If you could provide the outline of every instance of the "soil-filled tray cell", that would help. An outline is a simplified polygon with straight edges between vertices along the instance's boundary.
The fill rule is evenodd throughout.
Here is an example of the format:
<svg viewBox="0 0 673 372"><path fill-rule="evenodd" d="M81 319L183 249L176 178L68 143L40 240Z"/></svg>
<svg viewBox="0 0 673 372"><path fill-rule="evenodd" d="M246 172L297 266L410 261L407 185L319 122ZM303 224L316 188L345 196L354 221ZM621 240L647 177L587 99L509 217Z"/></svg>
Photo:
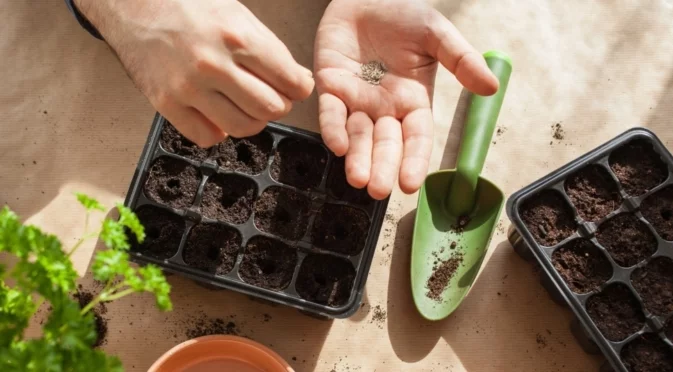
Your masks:
<svg viewBox="0 0 673 372"><path fill-rule="evenodd" d="M622 199L618 187L606 169L598 165L589 165L574 174L567 179L565 185L565 189L572 203L577 209L580 216L587 221L597 221L603 218L620 206Z"/></svg>
<svg viewBox="0 0 673 372"><path fill-rule="evenodd" d="M616 263L623 267L630 267L644 260L656 251L657 247L657 241L655 236L651 232L648 227L633 214L623 213L612 218L600 225L596 235L598 241L602 246L606 248Z"/></svg>
<svg viewBox="0 0 673 372"><path fill-rule="evenodd" d="M669 186L656 192L643 201L640 207L642 215L653 225L655 229L662 238L669 241L673 241L673 186Z"/></svg>
<svg viewBox="0 0 673 372"><path fill-rule="evenodd" d="M218 224L199 224L192 228L187 239L183 257L185 262L192 267L216 275L224 275L230 272L233 268L235 264L242 238L240 234L235 230Z"/></svg>
<svg viewBox="0 0 673 372"><path fill-rule="evenodd" d="M313 241L316 246L330 251L350 255L354 255L360 252L364 246L369 228L369 219L366 213L359 209L351 207L331 204L325 204L319 211L316 217L312 232Z"/></svg>
<svg viewBox="0 0 673 372"><path fill-rule="evenodd" d="M270 134L265 131L255 136L239 139L231 137L216 146L214 157L220 166L225 170L242 172L246 174L255 175L260 173L267 167L268 161L273 145L273 139Z"/></svg>
<svg viewBox="0 0 673 372"><path fill-rule="evenodd" d="M545 246L552 246L562 241L572 235L577 227L573 217L572 209L557 191L549 190L544 190L537 194L532 196L521 205L520 212L521 217L528 229L538 243Z"/></svg>
<svg viewBox="0 0 673 372"><path fill-rule="evenodd" d="M667 167L659 155L654 149L650 142L643 140L634 140L613 151L609 159L610 165L619 180L627 193L632 196L638 196L643 194L665 181L668 175Z"/></svg>
<svg viewBox="0 0 673 372"><path fill-rule="evenodd" d="M327 181L327 189L332 196L338 200L348 202L355 203L361 205L368 205L374 201L369 195L366 188L360 189L356 189L349 184L346 177L345 168L345 157L338 157L333 160Z"/></svg>
<svg viewBox="0 0 673 372"><path fill-rule="evenodd" d="M597 289L608 280L609 280L613 273L612 267L609 261L599 248L589 241L584 239L575 239L559 248L552 254L552 262L555 268L573 292L582 294L591 292Z"/></svg>
<svg viewBox="0 0 673 372"><path fill-rule="evenodd" d="M254 181L243 176L217 174L210 178L205 186L201 205L201 209L204 216L209 218L234 224L241 224L247 221L252 213L254 203L257 192L257 187Z"/></svg>
<svg viewBox="0 0 673 372"><path fill-rule="evenodd" d="M643 328L646 320L644 315L640 308L640 304L636 298L626 285L622 284L614 284L609 286L600 293L593 296L588 299L586 306L588 314L605 337L612 341L620 341L637 332Z"/></svg>
<svg viewBox="0 0 673 372"><path fill-rule="evenodd" d="M130 241L132 250L141 253L146 256L158 259L167 259L175 255L178 250L182 236L185 230L185 223L180 216L164 209L152 206L142 206L136 212L139 219L145 230L145 239L140 245L135 238L135 235L130 234Z"/></svg>
<svg viewBox="0 0 673 372"><path fill-rule="evenodd" d="M277 148L271 168L271 174L273 178L279 182L302 189L307 190L316 188L320 185L327 161L327 152L323 147L318 144L303 140L295 139L285 139L280 142Z"/></svg>
<svg viewBox="0 0 673 372"><path fill-rule="evenodd" d="M631 280L636 290L640 295L648 311L656 315L662 316L671 314L673 311L673 260L666 257L658 257L649 262L646 266L636 269L631 276Z"/></svg>
<svg viewBox="0 0 673 372"><path fill-rule="evenodd" d="M295 191L281 187L270 187L264 191L255 204L255 224L260 230L268 233L277 235L283 238L291 240L297 240L305 235L308 225L308 218L310 213L311 203L309 198Z"/></svg>
<svg viewBox="0 0 673 372"><path fill-rule="evenodd" d="M621 351L621 358L628 371L633 372L666 372L673 371L673 352L667 344L655 334L651 333L646 333L629 342Z"/></svg>
<svg viewBox="0 0 673 372"><path fill-rule="evenodd" d="M163 128L160 139L160 143L164 150L196 161L203 161L208 157L209 149L202 148L195 144L179 133L179 131L169 123L166 123Z"/></svg>
<svg viewBox="0 0 673 372"><path fill-rule="evenodd" d="M338 307L344 305L348 302L356 273L351 263L346 259L325 255L309 255L303 261L299 271L295 287L299 295L306 300L334 307Z"/></svg>
<svg viewBox="0 0 673 372"><path fill-rule="evenodd" d="M160 157L154 162L149 171L149 175L145 184L144 191L147 197L155 202L169 206L173 208L180 209L188 207L193 203L201 178L198 169L186 162L169 157Z"/></svg>
<svg viewBox="0 0 673 372"><path fill-rule="evenodd" d="M256 286L276 291L285 289L290 284L297 262L297 250L279 241L263 237L255 237L249 241L246 247L240 267L239 274L243 281Z"/></svg>

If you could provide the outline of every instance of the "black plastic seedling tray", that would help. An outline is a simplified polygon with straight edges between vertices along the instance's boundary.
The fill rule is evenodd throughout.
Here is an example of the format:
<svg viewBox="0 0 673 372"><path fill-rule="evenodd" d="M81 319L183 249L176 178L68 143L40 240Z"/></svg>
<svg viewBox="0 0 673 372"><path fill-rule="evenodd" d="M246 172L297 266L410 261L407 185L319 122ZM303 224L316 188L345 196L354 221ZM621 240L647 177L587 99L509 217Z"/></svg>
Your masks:
<svg viewBox="0 0 673 372"><path fill-rule="evenodd" d="M673 370L673 323L673 206L673 157L654 133L642 128L634 128L536 181L512 195L507 202L507 212L512 224L508 238L518 254L529 261L536 260L542 268L541 282L556 302L568 305L577 317L570 329L588 353L603 353L607 360L601 371L652 371ZM652 369L652 362L662 361L658 368ZM632 166L641 161L642 167Z"/></svg>
<svg viewBox="0 0 673 372"><path fill-rule="evenodd" d="M348 318L359 308L388 202L372 200L364 191L351 188L345 181L343 162L326 148L318 134L271 122L264 131L250 140L217 145L207 150L195 147L183 137L158 113L152 126L124 204L136 212L145 227L147 237L143 244L132 243L131 258L140 264L153 263L166 271L188 277L210 288L234 290L264 301L292 306L309 315L325 318ZM268 159L256 158L256 151L266 147ZM250 142L260 146L251 148Z"/></svg>

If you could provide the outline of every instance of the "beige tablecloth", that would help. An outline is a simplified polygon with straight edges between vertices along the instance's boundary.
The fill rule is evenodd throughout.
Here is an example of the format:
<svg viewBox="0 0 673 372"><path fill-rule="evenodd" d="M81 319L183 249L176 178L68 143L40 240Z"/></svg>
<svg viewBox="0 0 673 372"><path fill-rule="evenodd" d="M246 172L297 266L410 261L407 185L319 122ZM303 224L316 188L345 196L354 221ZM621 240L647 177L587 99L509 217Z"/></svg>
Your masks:
<svg viewBox="0 0 673 372"><path fill-rule="evenodd" d="M435 324L423 321L414 310L410 295L408 267L412 218L417 196L406 196L395 190L388 210L398 219L385 224L366 288L365 305L352 319L329 322L311 319L288 308L266 306L229 291L213 292L178 277L171 277L175 310L167 314L157 312L148 296L134 296L109 306L107 316L110 329L105 350L120 357L128 370L144 371L163 352L184 339L191 315L202 313L228 319L233 314L238 331L275 349L299 371L572 371L596 371L601 361L583 353L569 334L570 311L555 305L541 288L531 267L513 254L503 230L495 235L486 264L474 289L453 317ZM436 7L446 14L479 50L498 48L510 53L516 65L499 123L503 130L489 154L485 174L509 194L632 126L641 125L654 130L669 146L673 138L670 119L673 115L673 1L496 0L470 1L434 0ZM124 197L155 112L129 80L107 47L81 30L60 0L0 1L0 202L71 244L83 231L83 214L71 195L75 191L88 192L110 206ZM279 35L302 64L311 66L313 36L327 0L250 0L244 2ZM453 119L461 89L453 77L442 69L438 77L435 105L436 132L432 168L452 166L458 145L461 122ZM295 109L283 122L317 131L315 95ZM84 273L95 245L93 241L75 255L76 268ZM563 141L552 140L551 124L560 123L566 132ZM373 316L376 306L387 314L385 321ZM503 217L502 227L510 223Z"/></svg>

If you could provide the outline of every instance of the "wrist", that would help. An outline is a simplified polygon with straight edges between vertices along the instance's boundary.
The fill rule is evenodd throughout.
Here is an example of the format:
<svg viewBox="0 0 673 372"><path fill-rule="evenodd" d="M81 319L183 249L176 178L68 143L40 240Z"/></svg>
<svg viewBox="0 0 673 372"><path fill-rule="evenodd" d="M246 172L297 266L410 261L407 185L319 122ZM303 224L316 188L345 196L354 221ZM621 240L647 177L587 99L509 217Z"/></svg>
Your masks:
<svg viewBox="0 0 673 372"><path fill-rule="evenodd" d="M73 10L79 21L86 29L97 37L102 39L102 20L98 8L99 3L104 0L71 0L72 2Z"/></svg>

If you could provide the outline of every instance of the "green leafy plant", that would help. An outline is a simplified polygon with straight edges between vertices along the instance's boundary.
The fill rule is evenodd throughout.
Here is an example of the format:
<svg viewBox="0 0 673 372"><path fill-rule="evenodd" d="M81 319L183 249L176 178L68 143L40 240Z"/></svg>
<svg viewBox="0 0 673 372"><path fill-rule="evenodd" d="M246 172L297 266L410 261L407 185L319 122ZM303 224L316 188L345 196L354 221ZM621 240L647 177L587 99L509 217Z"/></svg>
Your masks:
<svg viewBox="0 0 673 372"><path fill-rule="evenodd" d="M137 268L129 263L127 231L131 232L140 243L145 236L143 227L135 214L129 209L120 204L116 206L119 216L119 220L105 219L98 231L88 232L91 212L104 212L105 208L97 201L83 194L76 194L78 201L86 208L85 233L71 249L65 250L58 238L43 232L37 227L23 224L15 213L5 206L0 212L0 252L6 252L15 258L11 267L0 263L0 371L123 371L121 363L116 357L108 355L92 346L97 338L92 310L99 303L113 301L135 292L149 292L155 295L157 307L165 312L173 307L169 298L170 288L160 269L153 265ZM70 257L85 241L99 236L108 249L96 253L91 267L94 279L105 285L94 299L82 308L75 298L78 275L74 269ZM42 334L36 338L28 338L23 334L39 308L47 302L50 307L49 315L42 325Z"/></svg>

